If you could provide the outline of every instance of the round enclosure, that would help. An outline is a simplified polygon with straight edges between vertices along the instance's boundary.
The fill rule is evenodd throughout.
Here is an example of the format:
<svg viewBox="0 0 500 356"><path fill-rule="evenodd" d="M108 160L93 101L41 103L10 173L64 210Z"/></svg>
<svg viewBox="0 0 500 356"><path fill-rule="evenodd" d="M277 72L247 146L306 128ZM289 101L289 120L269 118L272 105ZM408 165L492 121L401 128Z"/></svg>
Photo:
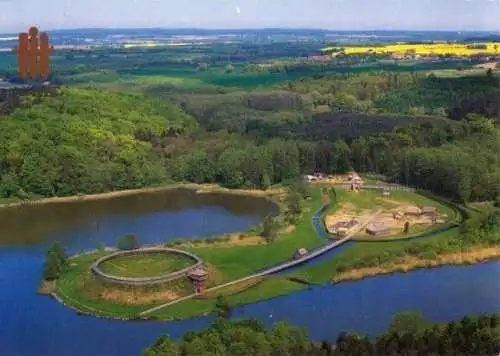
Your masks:
<svg viewBox="0 0 500 356"><path fill-rule="evenodd" d="M107 282L126 285L148 285L162 283L174 280L185 276L192 270L202 265L202 260L198 257L188 252L180 250L168 248L142 248L137 250L123 251L116 252L98 259L92 266L93 273L101 279Z"/></svg>

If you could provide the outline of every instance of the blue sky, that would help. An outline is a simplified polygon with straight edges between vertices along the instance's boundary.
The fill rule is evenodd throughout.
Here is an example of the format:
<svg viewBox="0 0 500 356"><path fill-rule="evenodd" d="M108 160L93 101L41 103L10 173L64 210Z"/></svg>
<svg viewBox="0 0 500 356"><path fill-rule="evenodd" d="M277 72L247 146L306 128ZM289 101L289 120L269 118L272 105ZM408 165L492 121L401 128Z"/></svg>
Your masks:
<svg viewBox="0 0 500 356"><path fill-rule="evenodd" d="M500 31L500 0L0 0L0 32L15 32L23 30L33 24L47 30L53 29L91 27L151 27L248 28L277 27L301 27L354 30L399 29L468 30L489 30Z"/></svg>

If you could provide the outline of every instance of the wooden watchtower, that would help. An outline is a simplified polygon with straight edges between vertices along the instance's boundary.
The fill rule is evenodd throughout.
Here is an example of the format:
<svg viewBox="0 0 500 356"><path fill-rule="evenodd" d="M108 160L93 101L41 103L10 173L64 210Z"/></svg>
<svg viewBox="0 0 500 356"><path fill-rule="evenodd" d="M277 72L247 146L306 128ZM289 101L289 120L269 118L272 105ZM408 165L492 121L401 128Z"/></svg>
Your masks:
<svg viewBox="0 0 500 356"><path fill-rule="evenodd" d="M204 292L206 288L206 280L208 276L208 274L204 267L198 267L189 272L188 276L190 279L192 283L193 289L196 294L199 294Z"/></svg>

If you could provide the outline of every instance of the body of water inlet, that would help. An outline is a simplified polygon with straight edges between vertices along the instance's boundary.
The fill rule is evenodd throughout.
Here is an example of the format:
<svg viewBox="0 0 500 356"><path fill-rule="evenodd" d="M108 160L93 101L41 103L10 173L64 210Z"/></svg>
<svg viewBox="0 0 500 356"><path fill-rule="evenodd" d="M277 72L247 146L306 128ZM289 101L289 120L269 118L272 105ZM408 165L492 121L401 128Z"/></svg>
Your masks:
<svg viewBox="0 0 500 356"><path fill-rule="evenodd" d="M114 246L120 236L129 233L138 234L141 243L156 243L181 238L189 239L246 230L277 209L271 202L259 198L214 194L199 195L190 190L180 189L173 191L143 194L104 200L22 207L0 210L0 355L5 356L138 355L162 333L178 339L187 331L207 327L212 319L208 317L166 323L154 321L126 322L81 316L50 298L36 295L42 272L45 251L52 241L59 240L73 253L95 248L102 244ZM318 286L284 296L234 309L234 317L254 317L269 325L282 319L306 328L313 339L334 339L340 331L356 331L373 336L385 330L393 314L400 310L417 309L432 321L446 321L462 317L465 313L500 312L500 261L472 266L448 267L372 278L361 281L333 286Z"/></svg>

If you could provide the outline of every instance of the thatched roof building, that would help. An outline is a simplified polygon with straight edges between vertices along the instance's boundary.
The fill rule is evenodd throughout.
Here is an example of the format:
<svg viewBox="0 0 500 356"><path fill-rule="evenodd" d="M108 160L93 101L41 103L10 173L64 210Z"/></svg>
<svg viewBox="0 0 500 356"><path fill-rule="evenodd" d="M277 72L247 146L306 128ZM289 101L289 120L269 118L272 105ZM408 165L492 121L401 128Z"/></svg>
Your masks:
<svg viewBox="0 0 500 356"><path fill-rule="evenodd" d="M422 208L422 214L426 215L430 215L432 216L436 214L437 212L437 208L432 206L427 206Z"/></svg>
<svg viewBox="0 0 500 356"><path fill-rule="evenodd" d="M366 232L371 235L373 236L377 236L389 234L390 232L390 230L385 224L381 223L372 223L367 226Z"/></svg>
<svg viewBox="0 0 500 356"><path fill-rule="evenodd" d="M419 207L415 206L409 206L405 209L405 213L406 215L419 216L422 214L422 210Z"/></svg>

